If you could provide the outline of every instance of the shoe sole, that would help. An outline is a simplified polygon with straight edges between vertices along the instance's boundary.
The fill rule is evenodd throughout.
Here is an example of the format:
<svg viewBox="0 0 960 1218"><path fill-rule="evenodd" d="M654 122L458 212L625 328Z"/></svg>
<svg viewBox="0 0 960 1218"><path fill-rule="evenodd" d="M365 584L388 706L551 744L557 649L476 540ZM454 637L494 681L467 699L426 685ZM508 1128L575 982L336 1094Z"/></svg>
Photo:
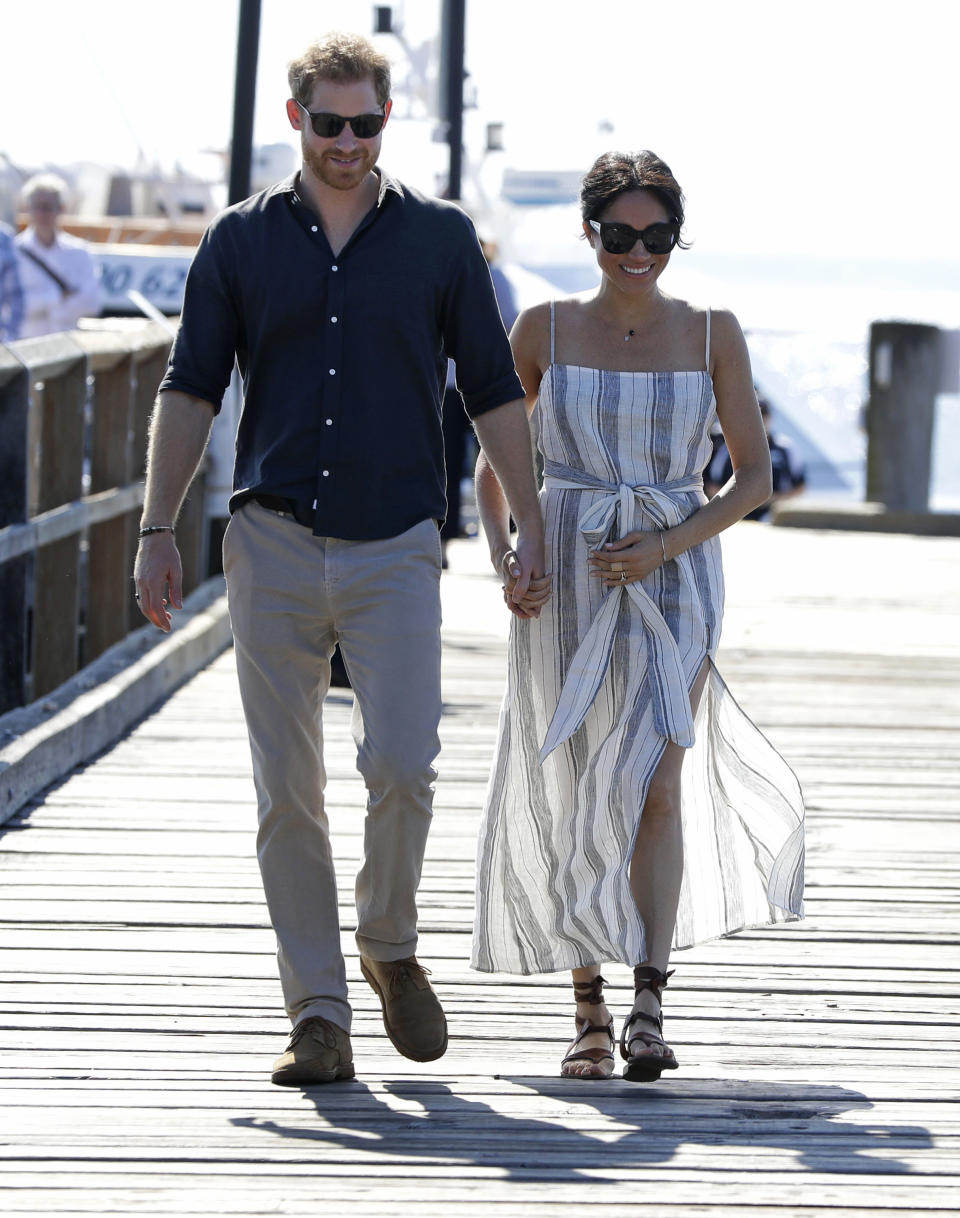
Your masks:
<svg viewBox="0 0 960 1218"><path fill-rule="evenodd" d="M385 998L375 978L361 960L360 965L362 974L377 996L380 1002L384 1027L391 1042L397 1051L406 1058L419 1062L427 1062L439 1059L445 1054L448 1046L448 1035L445 1029L442 1045L438 1050L432 1050L426 1053L413 1051L397 1039L388 1019Z"/></svg>
<svg viewBox="0 0 960 1218"><path fill-rule="evenodd" d="M272 1084L282 1086L305 1086L330 1083L335 1081L351 1079L355 1077L354 1064L350 1063L323 1071L292 1068L288 1070L274 1072L271 1077Z"/></svg>
<svg viewBox="0 0 960 1218"><path fill-rule="evenodd" d="M670 1070L679 1068L679 1062L674 1059L662 1064L653 1064L647 1059L635 1062L628 1062L624 1068L622 1076L626 1081L637 1082L651 1082L659 1080L661 1073L665 1070Z"/></svg>

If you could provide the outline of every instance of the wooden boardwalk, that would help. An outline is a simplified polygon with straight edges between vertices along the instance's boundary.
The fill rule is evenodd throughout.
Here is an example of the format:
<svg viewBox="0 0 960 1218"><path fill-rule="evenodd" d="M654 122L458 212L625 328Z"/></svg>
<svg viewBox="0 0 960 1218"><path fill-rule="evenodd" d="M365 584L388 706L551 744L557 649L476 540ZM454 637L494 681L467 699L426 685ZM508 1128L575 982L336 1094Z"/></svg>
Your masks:
<svg viewBox="0 0 960 1218"><path fill-rule="evenodd" d="M734 693L798 770L809 806L808 920L740 935L678 954L667 1006L667 1032L683 1068L657 1085L561 1081L556 1064L573 1023L566 975L511 980L468 971L474 839L502 690L504 619L495 582L482 573L480 546L454 545L446 584L445 720L435 819L421 892L422 954L451 1019L451 1048L443 1060L422 1067L398 1057L383 1034L374 998L360 977L353 937L352 885L360 848L363 794L349 742L350 693L332 691L327 709L329 789L355 1025L356 1082L299 1092L271 1087L267 1070L287 1035L253 849L254 815L249 763L230 652L196 678L110 752L70 778L0 832L0 1083L2 1087L0 1211L36 1214L316 1214L360 1216L586 1215L796 1215L943 1214L960 1206L958 1007L960 1003L960 541L814 533L741 525L724 541L730 594L721 668ZM629 1005L628 970L611 967L612 1002L621 1018Z"/></svg>

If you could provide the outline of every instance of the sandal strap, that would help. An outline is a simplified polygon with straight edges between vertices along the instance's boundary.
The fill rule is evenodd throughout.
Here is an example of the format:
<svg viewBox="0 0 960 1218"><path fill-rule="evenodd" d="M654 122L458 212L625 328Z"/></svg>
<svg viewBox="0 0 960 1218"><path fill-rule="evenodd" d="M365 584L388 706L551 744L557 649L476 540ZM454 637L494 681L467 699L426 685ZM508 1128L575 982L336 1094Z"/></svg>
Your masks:
<svg viewBox="0 0 960 1218"><path fill-rule="evenodd" d="M589 1060L596 1063L606 1059L615 1060L613 1050L616 1044L616 1040L613 1031L613 1018L606 1024L594 1024L586 1020L576 1019L577 1035L573 1041L567 1054L563 1057L561 1065L578 1060ZM610 1045L610 1051L597 1047L577 1051L577 1047L589 1033L605 1033L609 1039Z"/></svg>
<svg viewBox="0 0 960 1218"><path fill-rule="evenodd" d="M571 1052L564 1056L561 1062L561 1067L571 1062L582 1060L588 1060L596 1064L606 1060L615 1061L614 1053L598 1048L594 1048L575 1052Z"/></svg>
<svg viewBox="0 0 960 1218"><path fill-rule="evenodd" d="M602 1001L603 988L606 983L605 979L599 974L589 982L573 982L573 988L576 1001L588 1005L599 1005Z"/></svg>
<svg viewBox="0 0 960 1218"><path fill-rule="evenodd" d="M667 987L669 977L673 975L674 970L664 972L653 966L645 965L636 965L633 970L634 978L635 996L644 991L648 990L654 994L658 1001L662 1001L662 990Z"/></svg>
<svg viewBox="0 0 960 1218"><path fill-rule="evenodd" d="M608 1036L612 1048L616 1042L613 1030L613 1019L611 1018L607 1024L594 1024L586 1020L576 1019L577 1034L570 1048L575 1048L585 1036L591 1033L604 1033Z"/></svg>
<svg viewBox="0 0 960 1218"><path fill-rule="evenodd" d="M631 1040L637 1037L645 1037L655 1038L663 1044L662 1031L663 1027L662 1016L654 1016L642 1011L634 1011L624 1023L620 1038L619 1045L621 1054L625 1059L629 1059L628 1047ZM628 1036L631 1027L639 1021L644 1021L656 1029L656 1033L648 1033L641 1029Z"/></svg>

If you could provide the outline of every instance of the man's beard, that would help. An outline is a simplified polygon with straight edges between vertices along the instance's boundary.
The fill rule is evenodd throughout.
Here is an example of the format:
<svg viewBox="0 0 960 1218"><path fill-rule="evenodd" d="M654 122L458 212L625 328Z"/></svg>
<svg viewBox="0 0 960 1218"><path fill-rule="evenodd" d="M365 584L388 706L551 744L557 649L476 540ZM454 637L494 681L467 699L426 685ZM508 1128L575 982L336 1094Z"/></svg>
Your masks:
<svg viewBox="0 0 960 1218"><path fill-rule="evenodd" d="M376 156L363 146L358 149L359 157L355 165L348 169L331 163L331 154L320 154L302 140L302 156L304 164L316 178L329 187L338 190L349 190L355 188L367 175L372 169L376 161Z"/></svg>

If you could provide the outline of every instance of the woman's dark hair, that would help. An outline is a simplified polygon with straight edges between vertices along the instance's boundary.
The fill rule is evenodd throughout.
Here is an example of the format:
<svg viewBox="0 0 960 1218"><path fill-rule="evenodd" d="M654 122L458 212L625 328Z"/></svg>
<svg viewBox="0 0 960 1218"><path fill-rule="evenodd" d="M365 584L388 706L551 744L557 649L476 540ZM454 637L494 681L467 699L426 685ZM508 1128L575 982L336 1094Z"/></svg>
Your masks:
<svg viewBox="0 0 960 1218"><path fill-rule="evenodd" d="M582 180L580 196L582 217L584 221L599 219L608 206L623 193L639 190L647 191L659 200L672 220L681 228L685 217L683 192L668 165L651 151L645 150L636 153L606 152L596 160ZM678 239L679 248L688 248L688 244Z"/></svg>

